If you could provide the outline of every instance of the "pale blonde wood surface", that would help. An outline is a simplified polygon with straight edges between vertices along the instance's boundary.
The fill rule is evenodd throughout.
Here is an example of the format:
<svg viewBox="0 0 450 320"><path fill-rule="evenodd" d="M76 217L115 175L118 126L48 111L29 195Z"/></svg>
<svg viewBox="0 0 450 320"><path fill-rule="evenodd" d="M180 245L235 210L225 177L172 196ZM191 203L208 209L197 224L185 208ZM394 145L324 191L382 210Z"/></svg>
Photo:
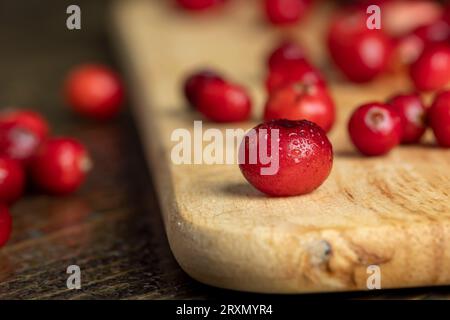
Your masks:
<svg viewBox="0 0 450 320"><path fill-rule="evenodd" d="M232 1L222 10L203 15L190 15L174 9L169 1L132 0L117 2L112 13L117 43L128 71L136 104L135 114L158 190L171 249L180 265L186 272L199 281L216 286L246 291L288 293L357 290L366 290L367 266L375 263L381 267L382 288L450 284L450 151L434 147L432 136L429 132L423 146L399 147L385 158L362 158L354 151L347 137L346 124L350 112L358 103L384 99L397 90L409 90L408 81L402 77L387 76L370 85L357 87L340 80L328 64L322 44L328 9L316 10L305 23L289 30L280 31L265 25L254 1ZM321 188L309 195L289 198L269 198L256 191L244 180L237 165L173 165L169 153L175 143L170 141L171 132L178 127L192 129L193 121L202 117L188 110L180 90L185 74L198 67L210 66L223 72L230 78L249 87L254 99L253 121L233 126L204 123L204 128L215 127L222 129L240 127L248 129L260 121L265 94L263 88L265 55L284 32L298 38L307 47L312 60L329 76L332 92L337 104L339 119L330 136L335 149L335 161L331 175Z"/></svg>

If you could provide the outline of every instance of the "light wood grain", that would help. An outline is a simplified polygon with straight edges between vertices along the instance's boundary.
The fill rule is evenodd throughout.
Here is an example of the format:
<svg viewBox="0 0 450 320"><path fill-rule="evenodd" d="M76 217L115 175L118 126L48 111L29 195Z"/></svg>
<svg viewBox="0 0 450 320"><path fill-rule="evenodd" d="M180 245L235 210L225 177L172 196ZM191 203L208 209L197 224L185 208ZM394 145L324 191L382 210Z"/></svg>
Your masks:
<svg viewBox="0 0 450 320"><path fill-rule="evenodd" d="M264 24L254 1L234 1L222 10L203 15L189 15L176 10L165 1L134 0L117 2L113 11L118 40L128 70L137 107L135 111L151 168L154 174L164 215L165 226L171 248L181 267L196 280L219 287L259 292L294 293L331 291L366 290L367 265L375 264L381 267L383 288L390 288L450 284L450 151L434 147L429 133L423 146L399 147L387 156L379 158L362 158L354 151L347 137L345 126L350 112L359 103L384 99L396 90L409 88L408 81L402 77L389 75L370 85L356 87L340 80L328 64L322 42L328 8L318 10L305 23L289 30L279 31ZM268 198L256 191L245 181L236 165L173 165L169 152L175 143L170 141L171 132L178 127L192 129L193 121L201 117L189 111L182 97L180 87L186 74L197 67L211 66L250 88L255 104L253 121L238 126L248 129L260 121L264 99L263 81L265 55L284 32L302 40L313 59L330 78L330 86L338 108L338 123L330 135L335 151L334 167L330 177L321 188L309 195L289 198ZM231 126L204 123L204 127L226 128Z"/></svg>

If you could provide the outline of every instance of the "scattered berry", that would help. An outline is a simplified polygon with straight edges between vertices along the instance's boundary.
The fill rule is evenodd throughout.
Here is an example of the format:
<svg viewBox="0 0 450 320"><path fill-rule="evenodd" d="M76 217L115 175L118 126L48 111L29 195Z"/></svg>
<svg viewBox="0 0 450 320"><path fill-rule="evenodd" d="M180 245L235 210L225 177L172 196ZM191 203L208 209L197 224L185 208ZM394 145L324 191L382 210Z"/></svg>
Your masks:
<svg viewBox="0 0 450 320"><path fill-rule="evenodd" d="M18 161L8 158L0 157L0 203L12 204L16 201L22 196L25 184L25 176L24 171L22 167Z"/></svg>
<svg viewBox="0 0 450 320"><path fill-rule="evenodd" d="M235 122L244 121L249 118L251 110L251 101L245 89L237 85L224 82L209 82L204 84L198 95L197 108L206 118L215 122Z"/></svg>
<svg viewBox="0 0 450 320"><path fill-rule="evenodd" d="M310 4L310 0L265 0L265 10L267 18L272 24L279 25L287 25L295 23L301 19L305 14Z"/></svg>
<svg viewBox="0 0 450 320"><path fill-rule="evenodd" d="M12 219L10 215L9 210L4 205L0 205L0 247L4 246L10 238L12 226Z"/></svg>
<svg viewBox="0 0 450 320"><path fill-rule="evenodd" d="M30 166L31 176L34 184L50 194L64 195L75 191L81 185L85 178L86 173L91 169L91 162L88 154L84 146L74 139L68 138L50 138L40 147L34 158Z"/></svg>
<svg viewBox="0 0 450 320"><path fill-rule="evenodd" d="M328 36L328 45L329 51L334 62L341 71L350 81L357 82L367 82L373 79L387 69L393 49L393 44L390 38L380 29L368 29L366 25L366 16L358 11L353 12L345 12L338 15L331 23Z"/></svg>
<svg viewBox="0 0 450 320"><path fill-rule="evenodd" d="M121 108L124 98L124 88L118 75L113 71L107 67L100 65L89 64L76 67L68 76L65 85L65 97L68 104L75 112L86 117L101 120L110 119L117 115Z"/></svg>
<svg viewBox="0 0 450 320"><path fill-rule="evenodd" d="M278 65L270 70L268 76L266 80L266 87L269 93L271 93L278 89L283 87L297 82L301 82L312 85L316 84L322 86L326 87L326 82L324 78L320 72L313 66L304 60L302 61L298 61L287 64Z"/></svg>
<svg viewBox="0 0 450 320"><path fill-rule="evenodd" d="M436 45L427 47L416 61L411 66L410 72L412 80L417 89L425 91L432 90L437 90L442 88L450 82L450 45L438 44Z"/></svg>
<svg viewBox="0 0 450 320"><path fill-rule="evenodd" d="M254 187L262 192L272 196L290 196L306 194L318 188L326 179L331 171L333 160L332 146L323 130L313 123L305 120L298 121L282 120L273 120L256 126L242 142L239 158L241 163L240 168L244 176ZM272 163L268 163L260 158L260 148L266 148L262 156L269 155ZM260 169L272 167L277 166L266 172ZM252 162L252 153L256 161ZM272 145L272 140L279 142Z"/></svg>
<svg viewBox="0 0 450 320"><path fill-rule="evenodd" d="M39 138L34 132L21 125L13 123L0 123L0 156L3 156L20 161L26 165L35 153L42 141Z"/></svg>
<svg viewBox="0 0 450 320"><path fill-rule="evenodd" d="M188 10L197 11L207 9L212 7L224 1L225 0L176 0L179 6L183 8Z"/></svg>
<svg viewBox="0 0 450 320"><path fill-rule="evenodd" d="M380 103L368 103L357 108L352 115L349 124L348 128L351 140L357 149L363 154L369 156L375 156L385 154L400 143L402 134L402 129L400 116L388 105Z"/></svg>
<svg viewBox="0 0 450 320"><path fill-rule="evenodd" d="M44 140L48 135L50 130L47 122L40 114L36 112L31 110L19 109L9 109L0 113L0 124L7 124L11 123L28 129L34 133L40 140Z"/></svg>
<svg viewBox="0 0 450 320"><path fill-rule="evenodd" d="M448 148L450 147L450 91L444 91L437 95L431 107L428 111L428 120L429 124L433 131L437 141L440 146Z"/></svg>
<svg viewBox="0 0 450 320"><path fill-rule="evenodd" d="M426 131L426 108L419 94L413 94L398 95L389 99L388 104L397 112L400 117L402 125L402 136L401 143L418 143Z"/></svg>
<svg viewBox="0 0 450 320"><path fill-rule="evenodd" d="M303 49L297 43L289 41L285 41L273 50L268 59L268 65L270 69L276 68L278 66L291 65L292 63L301 62L305 60L305 54Z"/></svg>
<svg viewBox="0 0 450 320"><path fill-rule="evenodd" d="M271 94L266 104L264 118L265 121L276 119L299 120L307 120L315 123L327 132L332 128L335 120L335 109L333 101L324 87L317 85L310 85L299 82L292 85L287 86L280 89Z"/></svg>
<svg viewBox="0 0 450 320"><path fill-rule="evenodd" d="M186 98L191 106L193 107L197 105L197 97L202 88L205 83L212 82L224 82L221 76L214 72L209 70L204 70L195 73L189 76L186 80L184 84L184 93Z"/></svg>

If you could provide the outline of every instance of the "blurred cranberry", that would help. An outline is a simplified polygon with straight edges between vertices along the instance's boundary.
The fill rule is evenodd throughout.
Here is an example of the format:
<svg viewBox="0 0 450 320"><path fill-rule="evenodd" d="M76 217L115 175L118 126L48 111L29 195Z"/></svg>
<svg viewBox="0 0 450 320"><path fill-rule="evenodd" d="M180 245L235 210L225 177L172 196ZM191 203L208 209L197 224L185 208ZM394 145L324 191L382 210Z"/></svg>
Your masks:
<svg viewBox="0 0 450 320"><path fill-rule="evenodd" d="M11 123L0 124L0 155L3 156L9 157L9 158L21 161L25 165L29 163L30 158L34 155L40 144L42 142L36 134L32 131L27 128L17 124Z"/></svg>
<svg viewBox="0 0 450 320"><path fill-rule="evenodd" d="M38 113L32 110L22 109L8 109L1 112L0 115L0 124L5 124L9 123L16 124L20 126L28 129L34 133L41 140L45 139L48 135L50 130L47 121Z"/></svg>
<svg viewBox="0 0 450 320"><path fill-rule="evenodd" d="M298 82L302 82L306 84L326 86L326 82L323 76L318 69L317 69L305 60L296 60L288 63L284 63L276 66L271 69L266 79L266 87L269 93L273 92L278 89L285 86Z"/></svg>
<svg viewBox="0 0 450 320"><path fill-rule="evenodd" d="M65 87L65 97L66 101L73 111L85 117L100 120L110 119L118 114L122 106L124 98L124 90L123 85L118 75L112 70L106 66L91 64L79 66L70 72L66 80Z"/></svg>
<svg viewBox="0 0 450 320"><path fill-rule="evenodd" d="M332 58L337 66L348 79L354 82L366 82L371 80L386 70L392 53L393 44L390 38L380 29L368 29L366 25L366 17L364 13L358 10L346 10L338 13L331 22L328 35L328 47Z"/></svg>
<svg viewBox="0 0 450 320"><path fill-rule="evenodd" d="M267 18L272 24L279 25L285 25L292 24L300 20L305 14L311 3L311 0L265 0L265 11Z"/></svg>
<svg viewBox="0 0 450 320"><path fill-rule="evenodd" d="M282 65L305 60L305 54L303 48L296 43L291 41L284 41L275 48L271 53L268 59L268 65L270 69L276 68L278 66L282 66Z"/></svg>
<svg viewBox="0 0 450 320"><path fill-rule="evenodd" d="M24 189L25 183L25 174L23 169L19 162L15 160L8 158L4 157L0 157L0 203L12 204L19 199L22 195Z"/></svg>
<svg viewBox="0 0 450 320"><path fill-rule="evenodd" d="M204 10L212 7L225 1L226 0L176 0L177 4L181 7L187 10L197 11L202 10Z"/></svg>
<svg viewBox="0 0 450 320"><path fill-rule="evenodd" d="M197 102L197 97L200 91L205 84L209 82L224 82L223 78L218 74L213 71L209 70L202 70L189 75L185 81L184 86L184 92L185 96L189 103L192 107L196 106Z"/></svg>

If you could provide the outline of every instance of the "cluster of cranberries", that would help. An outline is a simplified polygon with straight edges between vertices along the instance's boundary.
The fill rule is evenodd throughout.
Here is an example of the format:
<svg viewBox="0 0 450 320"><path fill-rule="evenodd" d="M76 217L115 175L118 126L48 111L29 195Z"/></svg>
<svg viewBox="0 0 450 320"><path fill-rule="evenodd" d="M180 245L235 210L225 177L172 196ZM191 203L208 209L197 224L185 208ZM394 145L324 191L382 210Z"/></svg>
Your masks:
<svg viewBox="0 0 450 320"><path fill-rule="evenodd" d="M427 108L424 104L419 94L415 93L394 96L385 103L380 103L376 102L363 105L355 110L350 119L348 126L349 134L352 141L358 150L363 154L369 156L375 156L382 155L387 153L396 146L401 143L408 144L419 143L426 130L427 126L431 127L434 133L437 143L441 146L446 148L450 147L450 91L444 91L437 94L431 107Z"/></svg>
<svg viewBox="0 0 450 320"><path fill-rule="evenodd" d="M67 137L57 137L51 136L49 123L39 114L31 110L21 109L6 109L0 113L0 247L5 244L11 233L12 221L8 208L22 196L28 183L43 192L54 195L66 195L77 190L84 180L91 167L91 162L89 154L84 145L75 139ZM98 65L84 65L75 69L68 75L64 90L66 100L71 108L80 114L90 118L102 120L110 118L117 114L121 106L123 98L123 87L117 75L106 67Z"/></svg>

